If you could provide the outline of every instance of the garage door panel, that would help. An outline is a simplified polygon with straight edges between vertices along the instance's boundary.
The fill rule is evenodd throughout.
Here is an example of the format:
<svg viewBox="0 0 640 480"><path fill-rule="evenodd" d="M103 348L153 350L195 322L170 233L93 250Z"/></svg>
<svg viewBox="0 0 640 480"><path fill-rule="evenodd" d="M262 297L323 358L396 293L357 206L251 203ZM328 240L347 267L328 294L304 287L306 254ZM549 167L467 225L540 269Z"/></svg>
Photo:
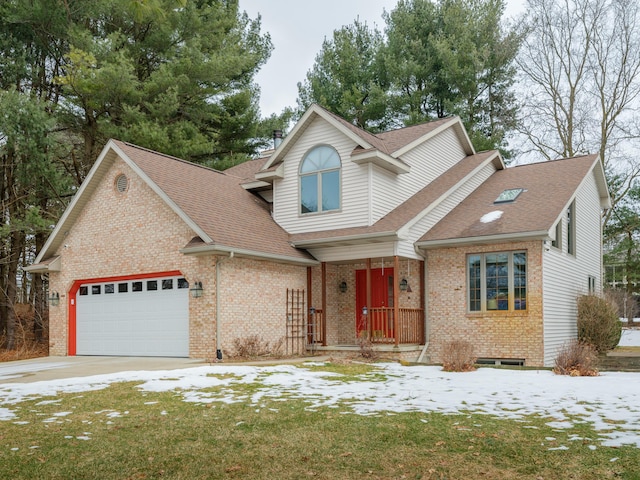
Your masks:
<svg viewBox="0 0 640 480"><path fill-rule="evenodd" d="M133 280L91 285L81 289L77 297L76 326L77 337L76 354L81 355L169 356L188 356L188 308L189 304L188 285L183 279L173 277L147 280Z"/></svg>

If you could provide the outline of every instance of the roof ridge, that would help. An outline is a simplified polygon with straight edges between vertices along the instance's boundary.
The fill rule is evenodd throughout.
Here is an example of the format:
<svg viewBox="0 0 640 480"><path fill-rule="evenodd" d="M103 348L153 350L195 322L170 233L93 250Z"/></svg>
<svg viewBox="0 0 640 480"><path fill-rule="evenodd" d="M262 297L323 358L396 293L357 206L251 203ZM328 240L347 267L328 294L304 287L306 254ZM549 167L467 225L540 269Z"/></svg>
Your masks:
<svg viewBox="0 0 640 480"><path fill-rule="evenodd" d="M377 136L401 131L402 130L424 126L424 125L438 122L442 122L454 119L460 117L457 115L452 115L443 117L405 126L391 129L383 131L373 135Z"/></svg>
<svg viewBox="0 0 640 480"><path fill-rule="evenodd" d="M586 154L569 157L558 158L554 159L544 160L534 162L515 165L512 167L507 167L506 170L515 168L537 166L556 162L576 160L585 159L589 157L593 157L593 159L597 158L598 154L594 153L592 154Z"/></svg>
<svg viewBox="0 0 640 480"><path fill-rule="evenodd" d="M131 148L149 153L154 155L159 156L185 164L192 166L201 168L211 172L216 173L223 175L227 175L223 171L204 165L177 157L161 152L157 151L144 147L128 142L115 139L111 139L117 143L121 143Z"/></svg>

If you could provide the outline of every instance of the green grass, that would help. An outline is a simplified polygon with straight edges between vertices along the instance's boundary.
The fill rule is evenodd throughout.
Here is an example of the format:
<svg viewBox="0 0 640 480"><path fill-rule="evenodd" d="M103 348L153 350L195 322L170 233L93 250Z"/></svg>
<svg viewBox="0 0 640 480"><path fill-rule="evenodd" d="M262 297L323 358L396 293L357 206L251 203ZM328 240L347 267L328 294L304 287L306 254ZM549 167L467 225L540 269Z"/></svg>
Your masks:
<svg viewBox="0 0 640 480"><path fill-rule="evenodd" d="M6 479L293 479L477 479L640 479L640 448L590 448L598 437L588 424L575 422L575 427L557 432L545 424L549 420L531 416L524 421L511 421L483 415L453 415L389 412L374 416L359 416L351 413L347 403L335 408L309 408L303 400L263 398L257 406L247 401L227 404L218 402L207 404L185 402L181 392L150 393L139 391L134 383L120 383L103 390L28 401L11 407L19 418L0 422L0 479ZM327 371L345 374L350 382L374 372L366 366L328 366ZM236 397L256 392L256 385L232 385ZM229 390L229 386L210 389L212 393ZM548 450L566 445L569 450ZM594 440L570 440L575 436ZM64 416L53 416L62 412L72 412ZM42 400L58 400L43 405Z"/></svg>

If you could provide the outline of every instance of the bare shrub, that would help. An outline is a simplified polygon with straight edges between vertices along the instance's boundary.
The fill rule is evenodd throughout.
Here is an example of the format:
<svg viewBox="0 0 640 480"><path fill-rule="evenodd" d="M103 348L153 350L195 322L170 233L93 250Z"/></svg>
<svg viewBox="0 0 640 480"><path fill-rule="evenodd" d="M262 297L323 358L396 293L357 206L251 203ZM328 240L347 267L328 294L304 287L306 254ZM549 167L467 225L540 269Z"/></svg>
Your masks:
<svg viewBox="0 0 640 480"><path fill-rule="evenodd" d="M49 352L47 343L43 341L37 341L34 339L33 328L32 326L18 318L15 325L13 349L9 350L5 347L7 343L4 335L0 335L0 362L11 361L48 356Z"/></svg>
<svg viewBox="0 0 640 480"><path fill-rule="evenodd" d="M368 337L363 335L358 337L358 344L360 348L360 356L365 359L373 361L379 359L379 352L374 349L371 341Z"/></svg>
<svg viewBox="0 0 640 480"><path fill-rule="evenodd" d="M443 370L450 372L462 372L475 370L474 366L477 358L474 354L474 347L470 342L463 340L453 340L444 345L442 357Z"/></svg>
<svg viewBox="0 0 640 480"><path fill-rule="evenodd" d="M598 371L595 366L597 359L597 353L595 349L592 345L574 340L564 344L560 350L555 360L554 373L561 375L580 376L598 376Z"/></svg>
<svg viewBox="0 0 640 480"><path fill-rule="evenodd" d="M245 337L234 338L233 342L234 350L231 356L248 359L253 359L261 357L273 357L277 358L282 356L284 343L284 339L282 338L272 344L256 334Z"/></svg>
<svg viewBox="0 0 640 480"><path fill-rule="evenodd" d="M246 337L241 337L233 339L234 351L233 356L245 358L254 358L269 354L269 342L265 341L258 335L251 335Z"/></svg>
<svg viewBox="0 0 640 480"><path fill-rule="evenodd" d="M586 343L592 345L599 354L611 350L617 346L620 340L622 329L621 323L619 319L618 309L615 303L601 296L591 294L589 295L583 295L578 298L578 340L582 343Z"/></svg>

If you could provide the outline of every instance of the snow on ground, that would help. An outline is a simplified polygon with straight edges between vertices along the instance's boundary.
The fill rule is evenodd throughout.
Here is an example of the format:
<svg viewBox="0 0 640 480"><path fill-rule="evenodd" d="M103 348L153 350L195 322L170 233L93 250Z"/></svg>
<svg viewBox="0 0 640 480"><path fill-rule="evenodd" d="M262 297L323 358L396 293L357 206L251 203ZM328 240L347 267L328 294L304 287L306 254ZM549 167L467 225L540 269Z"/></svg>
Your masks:
<svg viewBox="0 0 640 480"><path fill-rule="evenodd" d="M509 370L484 368L468 373L446 373L440 367L420 366L407 367L394 363L376 365L375 375L366 375L359 381L342 382L336 374L289 365L263 367L214 365L180 370L127 372L88 377L20 384L0 384L0 420L19 422L19 413L11 408L24 400L56 396L64 392L80 392L105 388L113 382L137 381L142 391L179 391L185 401L201 403L226 402L245 402L258 409L263 408L267 400L286 402L290 397L307 401L309 410L321 407L337 408L341 412L362 415L383 415L403 412L478 413L522 421L524 429L528 427L526 415L537 414L547 418L550 426L556 429L568 429L578 423L588 422L598 433L599 438L591 440L597 445L609 446L632 445L640 448L640 373L604 373L597 377L576 377L558 376L547 370ZM234 385L253 383L260 385L251 397L233 391Z"/></svg>
<svg viewBox="0 0 640 480"><path fill-rule="evenodd" d="M623 328L621 338L618 346L640 346L640 329Z"/></svg>

